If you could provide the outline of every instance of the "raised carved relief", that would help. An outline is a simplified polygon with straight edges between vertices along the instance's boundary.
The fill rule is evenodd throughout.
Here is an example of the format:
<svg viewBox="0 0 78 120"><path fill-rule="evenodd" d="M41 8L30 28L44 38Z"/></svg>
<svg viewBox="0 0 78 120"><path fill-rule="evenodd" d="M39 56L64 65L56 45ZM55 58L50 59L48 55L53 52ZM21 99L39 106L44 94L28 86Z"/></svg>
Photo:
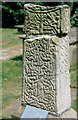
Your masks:
<svg viewBox="0 0 78 120"><path fill-rule="evenodd" d="M30 35L35 34L60 34L64 33L63 34L68 32L70 27L70 20L68 16L70 16L69 13L70 15L69 11L69 7L65 5L64 6L50 7L39 6L39 5L26 4L24 7L25 9L25 18L24 29L25 33Z"/></svg>
<svg viewBox="0 0 78 120"><path fill-rule="evenodd" d="M24 100L27 104L30 104L47 110L48 108L48 111L52 111L56 112L56 81L55 75L56 73L56 55L51 52L56 50L56 48L54 42L53 43L52 38L42 38L38 39L34 39L36 40L30 42L26 40L24 44L25 44L24 51L25 52L24 57L24 68L23 68L25 72L24 73L25 83L23 83L24 95L25 95Z"/></svg>
<svg viewBox="0 0 78 120"><path fill-rule="evenodd" d="M68 6L47 7L37 5L27 4L24 6L25 10L25 21L24 28L26 35L27 35L25 40L22 42L24 42L24 46L23 67L23 83L22 98L22 102L25 106L26 104L30 105L35 106L57 114L61 113L66 110L70 108L70 88L69 65L69 55L68 53L69 43L68 41L69 39L66 33L68 32L70 24L69 15L69 10ZM45 35L47 34L52 34L50 35ZM56 35L57 33L57 37ZM65 98L65 102L64 100Z"/></svg>

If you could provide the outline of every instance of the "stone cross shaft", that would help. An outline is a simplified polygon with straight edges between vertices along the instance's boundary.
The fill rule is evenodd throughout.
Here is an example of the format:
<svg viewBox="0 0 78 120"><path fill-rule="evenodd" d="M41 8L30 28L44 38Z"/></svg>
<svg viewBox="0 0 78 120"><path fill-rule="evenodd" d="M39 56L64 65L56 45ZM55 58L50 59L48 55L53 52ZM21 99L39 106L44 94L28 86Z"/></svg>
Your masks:
<svg viewBox="0 0 78 120"><path fill-rule="evenodd" d="M70 29L70 10L68 6L66 5L53 7L36 5L32 4L25 4L24 6L25 16L24 29L26 36L26 37L23 41L23 80L22 99L22 104L34 106L38 108L41 108L50 112L56 115L60 115L61 114L65 111L69 109L70 109L71 105L70 88L70 81L69 66L70 68L69 61L69 39L67 34Z"/></svg>

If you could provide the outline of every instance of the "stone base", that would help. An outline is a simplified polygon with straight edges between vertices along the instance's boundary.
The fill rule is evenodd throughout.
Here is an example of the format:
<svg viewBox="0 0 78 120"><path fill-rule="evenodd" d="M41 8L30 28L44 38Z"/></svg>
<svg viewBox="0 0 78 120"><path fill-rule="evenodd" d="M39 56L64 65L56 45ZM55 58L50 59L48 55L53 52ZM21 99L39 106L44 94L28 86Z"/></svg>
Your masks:
<svg viewBox="0 0 78 120"><path fill-rule="evenodd" d="M22 115L25 109L25 106L22 106L21 103L21 99L17 100L11 107L12 108L9 108L6 112L5 110L4 116L8 116L8 118L13 118L11 117L17 118L21 118ZM48 118L52 118L50 119L55 118L72 118L77 119L77 112L75 112L71 107L71 109L63 113L62 115L58 116L58 117L53 115L49 113L46 120L48 120Z"/></svg>
<svg viewBox="0 0 78 120"><path fill-rule="evenodd" d="M58 116L59 117L49 114L48 114L47 118L72 118L77 119L77 112L75 112L71 107L71 109L63 113L62 115ZM46 118L46 120L47 120L47 119Z"/></svg>

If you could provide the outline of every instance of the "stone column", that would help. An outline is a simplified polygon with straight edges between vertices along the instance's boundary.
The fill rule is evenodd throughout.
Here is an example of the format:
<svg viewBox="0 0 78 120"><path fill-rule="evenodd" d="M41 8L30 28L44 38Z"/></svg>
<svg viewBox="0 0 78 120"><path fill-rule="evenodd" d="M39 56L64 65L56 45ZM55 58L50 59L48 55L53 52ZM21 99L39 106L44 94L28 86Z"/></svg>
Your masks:
<svg viewBox="0 0 78 120"><path fill-rule="evenodd" d="M69 40L68 35L67 35L70 28L70 10L68 6L67 5L52 7L42 6L30 4L25 4L24 8L25 12L25 18L24 29L26 36L26 37L23 41L23 52L24 50L23 57L23 81L22 100L22 104L27 105L29 105L44 109L56 115L62 114L66 110L70 109L71 105L70 86L70 81L69 66L70 68L69 61Z"/></svg>

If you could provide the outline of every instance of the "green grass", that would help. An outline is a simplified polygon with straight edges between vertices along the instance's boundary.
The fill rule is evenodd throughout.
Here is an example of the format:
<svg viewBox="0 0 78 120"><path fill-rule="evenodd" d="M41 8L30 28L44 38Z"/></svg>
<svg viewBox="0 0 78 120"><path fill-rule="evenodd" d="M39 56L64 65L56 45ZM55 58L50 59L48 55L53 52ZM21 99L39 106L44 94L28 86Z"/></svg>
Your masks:
<svg viewBox="0 0 78 120"><path fill-rule="evenodd" d="M72 101L71 107L76 111L78 111L78 99L76 99Z"/></svg>
<svg viewBox="0 0 78 120"><path fill-rule="evenodd" d="M22 39L18 38L20 37L17 35L21 33L18 33L17 29L14 29L2 28L2 48L10 47L14 45L21 44L22 43ZM1 32L1 28L0 30Z"/></svg>
<svg viewBox="0 0 78 120"><path fill-rule="evenodd" d="M3 109L7 106L14 100L15 100L20 97L21 97L22 83L22 62L21 57L15 57L15 58L8 60L2 62L2 89L3 87L2 91L3 95L2 94Z"/></svg>
<svg viewBox="0 0 78 120"><path fill-rule="evenodd" d="M70 73L71 83L71 87L78 87L78 63L74 63L76 64L71 65L70 69Z"/></svg>

